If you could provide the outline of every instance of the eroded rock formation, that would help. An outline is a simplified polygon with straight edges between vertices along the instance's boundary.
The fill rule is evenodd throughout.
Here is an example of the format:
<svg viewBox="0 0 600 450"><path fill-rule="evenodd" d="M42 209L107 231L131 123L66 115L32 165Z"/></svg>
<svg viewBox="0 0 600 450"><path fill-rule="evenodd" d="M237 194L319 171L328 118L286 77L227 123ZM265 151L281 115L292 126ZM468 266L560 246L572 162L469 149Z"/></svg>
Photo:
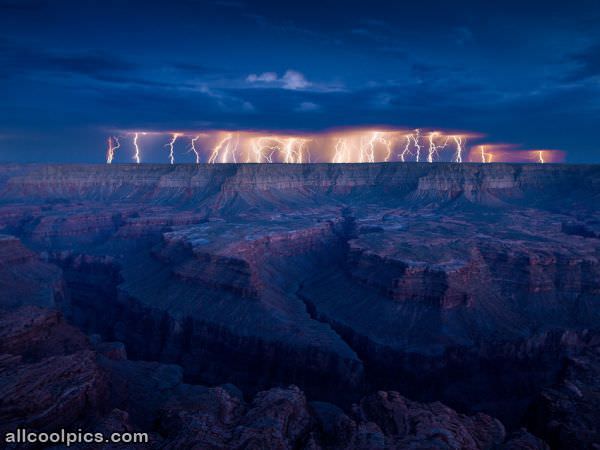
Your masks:
<svg viewBox="0 0 600 450"><path fill-rule="evenodd" d="M69 326L94 336L90 343L43 339L35 345L36 333L6 329L8 368L24 380L42 370L51 375L56 365L72 368L74 393L97 387L99 400L108 391L119 401L81 406L74 397L70 411L97 411L99 416L75 414L97 427L149 428L174 448L194 435L226 446L274 445L311 448L419 448L436 443L447 448L544 448L541 437L564 449L574 441L556 438L551 418L560 413L538 399L563 379L565 359L588 355L598 339L600 284L600 170L597 166L479 164L257 165L196 166L0 166L0 308L7 314L28 304L54 309L53 314L22 310L43 336L61 336ZM531 423L531 411L540 411L534 432L514 431L508 441L504 432ZM274 404L289 404L289 416L282 418ZM138 394L128 392L139 378L153 384L140 385ZM145 389L163 393L144 401ZM445 431L435 437L427 432L438 425ZM586 409L574 402L573 417ZM23 389L9 382L9 395ZM237 385L245 395L232 388L204 386ZM59 310L71 325L58 321ZM577 430L569 421L563 428Z"/></svg>

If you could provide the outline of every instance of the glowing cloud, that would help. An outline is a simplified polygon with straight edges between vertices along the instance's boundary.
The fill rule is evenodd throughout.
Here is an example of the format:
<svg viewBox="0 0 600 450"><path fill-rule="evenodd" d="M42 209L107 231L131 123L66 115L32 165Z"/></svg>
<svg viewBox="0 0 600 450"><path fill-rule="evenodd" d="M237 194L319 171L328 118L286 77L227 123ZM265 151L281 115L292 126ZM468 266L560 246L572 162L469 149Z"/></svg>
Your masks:
<svg viewBox="0 0 600 450"><path fill-rule="evenodd" d="M556 150L523 150L507 144L478 143L468 148L466 143L481 140L481 135L464 132L414 129L410 130L383 128L345 128L310 134L277 133L253 131L217 130L201 132L149 132L160 137L168 134L170 138L164 147L168 147L168 162L175 165L175 144L180 138L188 141L188 152L193 153L195 163L297 163L320 162L345 163L409 162L431 163L440 162L464 163L530 162L541 163L557 162L564 159L564 153ZM116 151L120 146L119 136L133 136L134 161L139 164L141 160L140 136L149 133L136 131L109 137L107 141L106 163L113 164Z"/></svg>
<svg viewBox="0 0 600 450"><path fill-rule="evenodd" d="M497 163L506 162L537 163L541 164L550 163L554 163L564 161L564 152L557 150L544 149L538 150L523 150L518 148L514 145L508 144L482 144L472 149L469 155L469 162Z"/></svg>

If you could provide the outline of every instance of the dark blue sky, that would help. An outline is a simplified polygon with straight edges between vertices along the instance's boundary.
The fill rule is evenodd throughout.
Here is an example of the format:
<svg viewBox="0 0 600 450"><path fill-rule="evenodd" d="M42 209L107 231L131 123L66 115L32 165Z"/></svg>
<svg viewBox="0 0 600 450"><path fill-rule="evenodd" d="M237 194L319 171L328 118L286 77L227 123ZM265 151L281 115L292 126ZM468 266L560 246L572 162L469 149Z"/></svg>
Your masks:
<svg viewBox="0 0 600 450"><path fill-rule="evenodd" d="M600 162L600 1L412 1L239 1L235 0L150 2L122 1L0 0L0 161L102 161L106 135L116 130L193 130L225 128L315 131L338 126L371 124L474 131L486 134L488 141L517 143L526 148L566 149L568 162Z"/></svg>

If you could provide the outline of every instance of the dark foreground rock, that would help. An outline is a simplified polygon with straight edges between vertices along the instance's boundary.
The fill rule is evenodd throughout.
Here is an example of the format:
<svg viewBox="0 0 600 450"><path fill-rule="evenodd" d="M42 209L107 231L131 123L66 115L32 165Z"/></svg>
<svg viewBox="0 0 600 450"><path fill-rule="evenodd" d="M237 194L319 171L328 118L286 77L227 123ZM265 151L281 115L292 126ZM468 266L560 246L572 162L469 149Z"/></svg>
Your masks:
<svg viewBox="0 0 600 450"><path fill-rule="evenodd" d="M231 385L210 388L183 383L181 367L148 362L125 360L123 351L114 352L118 345L98 342L94 350L82 334L68 324L54 311L33 307L24 307L0 316L0 328L3 353L0 357L0 431L6 433L21 428L33 431L75 430L79 428L103 433L144 431L149 433L150 444L120 447L112 444L73 446L78 448L253 449L320 449L433 448L458 449L533 448L520 445L539 442L534 438L520 436L507 439L504 426L496 419L481 413L472 416L461 414L440 403L425 404L411 401L393 391L382 391L364 398L348 412L328 403L310 403L299 387L275 388L258 393L251 402L245 401L241 392ZM46 348L45 343L54 344Z"/></svg>
<svg viewBox="0 0 600 450"><path fill-rule="evenodd" d="M588 449L600 448L600 345L590 349L583 354L568 358L557 383L551 387L543 390L532 405L528 415L529 425L538 435L542 437L554 448L566 449L577 448L584 448Z"/></svg>
<svg viewBox="0 0 600 450"><path fill-rule="evenodd" d="M9 313L0 315L0 430L4 433L20 428L49 431L69 426L89 415L94 416L100 412L107 399L108 387L106 375L97 363L95 354L80 331L64 323L59 313L42 308L26 306Z"/></svg>

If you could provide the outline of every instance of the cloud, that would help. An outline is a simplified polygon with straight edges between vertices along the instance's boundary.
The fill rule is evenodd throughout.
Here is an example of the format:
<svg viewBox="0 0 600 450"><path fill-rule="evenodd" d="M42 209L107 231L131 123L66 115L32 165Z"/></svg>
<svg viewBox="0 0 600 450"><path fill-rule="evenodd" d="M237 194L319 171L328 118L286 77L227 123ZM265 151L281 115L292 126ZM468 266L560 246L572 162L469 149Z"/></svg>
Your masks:
<svg viewBox="0 0 600 450"><path fill-rule="evenodd" d="M580 81L600 76L600 43L597 43L580 52L571 55L570 60L572 62L578 67L565 78L569 81Z"/></svg>
<svg viewBox="0 0 600 450"><path fill-rule="evenodd" d="M268 84L285 89L296 90L307 89L311 84L302 73L291 69L285 72L280 78L276 72L264 72L260 74L251 74L247 76L246 81L250 83L258 83L263 85Z"/></svg>
<svg viewBox="0 0 600 450"><path fill-rule="evenodd" d="M105 82L135 84L154 86L166 86L165 82L142 78L139 73L141 67L131 61L109 53L96 51L72 52L66 52L58 50L42 50L41 48L27 47L8 40L0 40L0 76L6 77L13 77L28 73L42 72L75 75L82 76Z"/></svg>
<svg viewBox="0 0 600 450"><path fill-rule="evenodd" d="M247 101L244 101L242 104L242 110L249 112L253 112L255 111L255 107L254 106L251 102Z"/></svg>
<svg viewBox="0 0 600 450"><path fill-rule="evenodd" d="M177 61L166 65L159 69L138 63L129 58L112 53L94 50L78 51L67 51L60 49L45 49L41 46L26 46L11 40L0 38L0 78L13 78L28 74L59 74L61 79L66 75L84 77L89 79L106 83L128 85L133 84L143 86L173 88L187 88L194 87L190 79L205 78L209 75L218 76L217 70L203 65L193 63Z"/></svg>
<svg viewBox="0 0 600 450"><path fill-rule="evenodd" d="M296 111L301 112L309 112L316 111L320 109L319 105L313 102L307 101L303 102L301 102L299 106L296 109Z"/></svg>
<svg viewBox="0 0 600 450"><path fill-rule="evenodd" d="M261 82L268 83L272 82L276 82L278 79L278 75L274 72L265 72L259 75L255 74L251 74L247 76L247 81L252 83Z"/></svg>
<svg viewBox="0 0 600 450"><path fill-rule="evenodd" d="M303 74L297 71L291 70L287 70L282 79L284 83L283 85L285 89L303 89L311 85L306 79Z"/></svg>

